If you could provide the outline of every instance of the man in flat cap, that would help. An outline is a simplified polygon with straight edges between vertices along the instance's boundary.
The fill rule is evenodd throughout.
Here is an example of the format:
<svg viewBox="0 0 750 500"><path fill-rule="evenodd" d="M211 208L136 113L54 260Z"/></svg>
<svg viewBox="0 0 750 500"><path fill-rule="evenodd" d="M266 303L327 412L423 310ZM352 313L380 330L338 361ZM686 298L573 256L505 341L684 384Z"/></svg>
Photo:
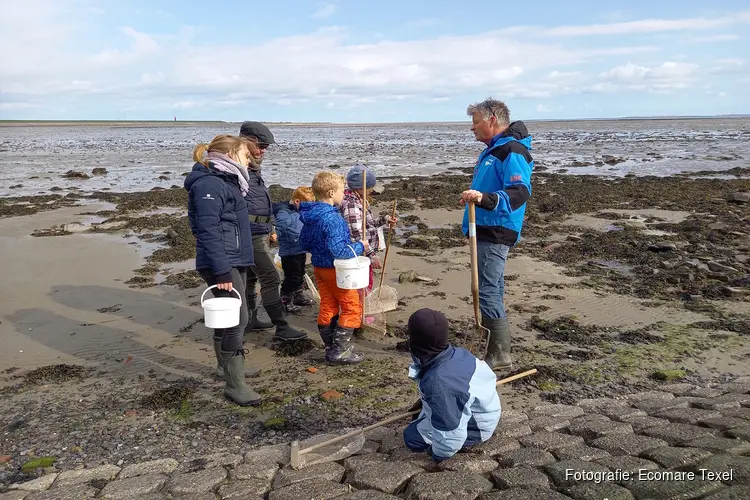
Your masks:
<svg viewBox="0 0 750 500"><path fill-rule="evenodd" d="M246 198L251 226L255 263L254 267L249 268L247 279L246 300L250 320L244 333L268 329L276 327L275 337L281 340L299 340L307 337L305 333L292 328L287 321L286 312L280 296L280 278L266 243L269 235L274 234L271 196L261 176L261 166L266 149L275 142L274 137L270 130L263 123L247 121L241 125L239 135L257 144L260 151L257 157L251 155L249 169L249 190ZM273 325L262 322L257 318L256 287L259 280L260 284L262 303Z"/></svg>

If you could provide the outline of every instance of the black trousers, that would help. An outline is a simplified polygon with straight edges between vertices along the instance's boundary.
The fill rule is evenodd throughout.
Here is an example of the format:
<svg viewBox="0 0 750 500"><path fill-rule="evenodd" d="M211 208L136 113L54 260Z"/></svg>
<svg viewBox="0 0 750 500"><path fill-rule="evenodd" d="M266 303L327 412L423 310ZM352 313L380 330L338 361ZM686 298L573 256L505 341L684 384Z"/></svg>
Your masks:
<svg viewBox="0 0 750 500"><path fill-rule="evenodd" d="M264 306L273 306L281 301L279 292L280 278L266 244L267 239L267 235L253 236L254 266L247 268L247 286L246 291L248 303L252 306L255 302L256 292L255 293L256 285L260 281L260 291L262 302Z"/></svg>
<svg viewBox="0 0 750 500"><path fill-rule="evenodd" d="M221 349L224 351L237 351L243 349L244 341L244 330L249 320L248 310L244 305L240 309L240 324L234 327L223 329L214 329L214 336L217 340L221 339L222 344ZM231 272L233 288L237 290L241 297L245 297L246 287L246 275L247 267L232 268ZM209 286L215 285L216 281L215 277L211 271L207 269L203 269L198 271L201 276ZM211 290L215 297L232 297L237 298L237 294L216 288Z"/></svg>
<svg viewBox="0 0 750 500"><path fill-rule="evenodd" d="M281 291L282 295L289 295L302 288L304 284L304 277L307 258L307 253L303 254L281 257L282 268L284 275L284 279L281 286Z"/></svg>

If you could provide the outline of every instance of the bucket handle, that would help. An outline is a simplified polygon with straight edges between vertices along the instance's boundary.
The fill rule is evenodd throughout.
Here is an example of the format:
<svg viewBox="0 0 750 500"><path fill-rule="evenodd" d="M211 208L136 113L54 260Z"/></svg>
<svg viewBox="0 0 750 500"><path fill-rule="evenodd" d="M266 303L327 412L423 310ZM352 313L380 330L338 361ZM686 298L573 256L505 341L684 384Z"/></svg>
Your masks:
<svg viewBox="0 0 750 500"><path fill-rule="evenodd" d="M200 301L201 307L203 307L204 300L203 300L206 293L213 288L217 288L217 285L213 285L211 286L210 286L205 290L201 296ZM232 291L233 293L234 291L242 302L242 298L236 288L233 287Z"/></svg>
<svg viewBox="0 0 750 500"><path fill-rule="evenodd" d="M360 268L361 270L361 266L359 263L358 254L356 254L356 253L351 245L347 245L350 249L354 255L354 259L355 259L359 270Z"/></svg>

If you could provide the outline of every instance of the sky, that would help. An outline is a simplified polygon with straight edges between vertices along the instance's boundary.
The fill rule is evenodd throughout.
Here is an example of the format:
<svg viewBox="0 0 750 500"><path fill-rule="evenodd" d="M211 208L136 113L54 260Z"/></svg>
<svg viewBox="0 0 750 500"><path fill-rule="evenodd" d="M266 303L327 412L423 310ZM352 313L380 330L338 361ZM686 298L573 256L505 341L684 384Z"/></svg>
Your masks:
<svg viewBox="0 0 750 500"><path fill-rule="evenodd" d="M266 1L252 0L211 2L190 0L4 0L0 8L0 119L39 120L187 120L327 122L354 123L467 120L466 106L491 96L507 103L513 119L562 119L739 114L750 114L750 1L607 1L596 0L512 2L485 0L398 0Z"/></svg>

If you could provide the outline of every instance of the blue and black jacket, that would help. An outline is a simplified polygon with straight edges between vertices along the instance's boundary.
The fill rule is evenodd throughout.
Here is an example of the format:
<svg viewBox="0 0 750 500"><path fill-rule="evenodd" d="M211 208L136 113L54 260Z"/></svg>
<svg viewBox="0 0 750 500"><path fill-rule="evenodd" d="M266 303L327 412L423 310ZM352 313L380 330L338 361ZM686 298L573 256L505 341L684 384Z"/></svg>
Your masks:
<svg viewBox="0 0 750 500"><path fill-rule="evenodd" d="M289 202L279 202L273 204L273 211L278 239L279 251L279 256L284 257L304 254L305 250L299 244L300 233L304 225L301 220L299 212L296 206Z"/></svg>
<svg viewBox="0 0 750 500"><path fill-rule="evenodd" d="M245 196L252 232L254 236L269 234L273 229L272 202L271 197L259 170L248 169L249 178L248 182L249 188L247 195Z"/></svg>
<svg viewBox="0 0 750 500"><path fill-rule="evenodd" d="M404 436L408 446L413 443L430 443L433 460L440 461L450 458L463 448L487 441L493 434L501 418L501 403L496 387L497 377L486 363L478 359L467 350L447 344L449 347L423 365L413 356L413 363L409 369L409 377L417 381L422 403L421 415L407 428ZM419 435L410 436L409 433L417 431Z"/></svg>
<svg viewBox="0 0 750 500"><path fill-rule="evenodd" d="M238 176L210 168L200 163L196 163L184 182L184 188L189 192L188 217L192 232L196 239L196 270L210 269L218 283L231 282L231 268L255 265L251 231L246 202L241 193Z"/></svg>
<svg viewBox="0 0 750 500"><path fill-rule="evenodd" d="M334 259L350 259L364 253L364 245L360 242L350 242L350 231L348 225L341 215L338 207L322 202L302 202L300 206L300 218L303 224L299 240L300 246L307 252L311 253L311 262L315 267L324 268L334 268Z"/></svg>
<svg viewBox="0 0 750 500"><path fill-rule="evenodd" d="M512 122L506 131L494 137L487 148L480 154L474 170L473 180L470 189L483 192L482 202L477 205L476 218L476 235L478 240L514 246L519 240L524 220L526 204L531 195L531 176L535 162L530 154L532 139L523 121ZM463 232L468 236L468 206L464 213Z"/></svg>

